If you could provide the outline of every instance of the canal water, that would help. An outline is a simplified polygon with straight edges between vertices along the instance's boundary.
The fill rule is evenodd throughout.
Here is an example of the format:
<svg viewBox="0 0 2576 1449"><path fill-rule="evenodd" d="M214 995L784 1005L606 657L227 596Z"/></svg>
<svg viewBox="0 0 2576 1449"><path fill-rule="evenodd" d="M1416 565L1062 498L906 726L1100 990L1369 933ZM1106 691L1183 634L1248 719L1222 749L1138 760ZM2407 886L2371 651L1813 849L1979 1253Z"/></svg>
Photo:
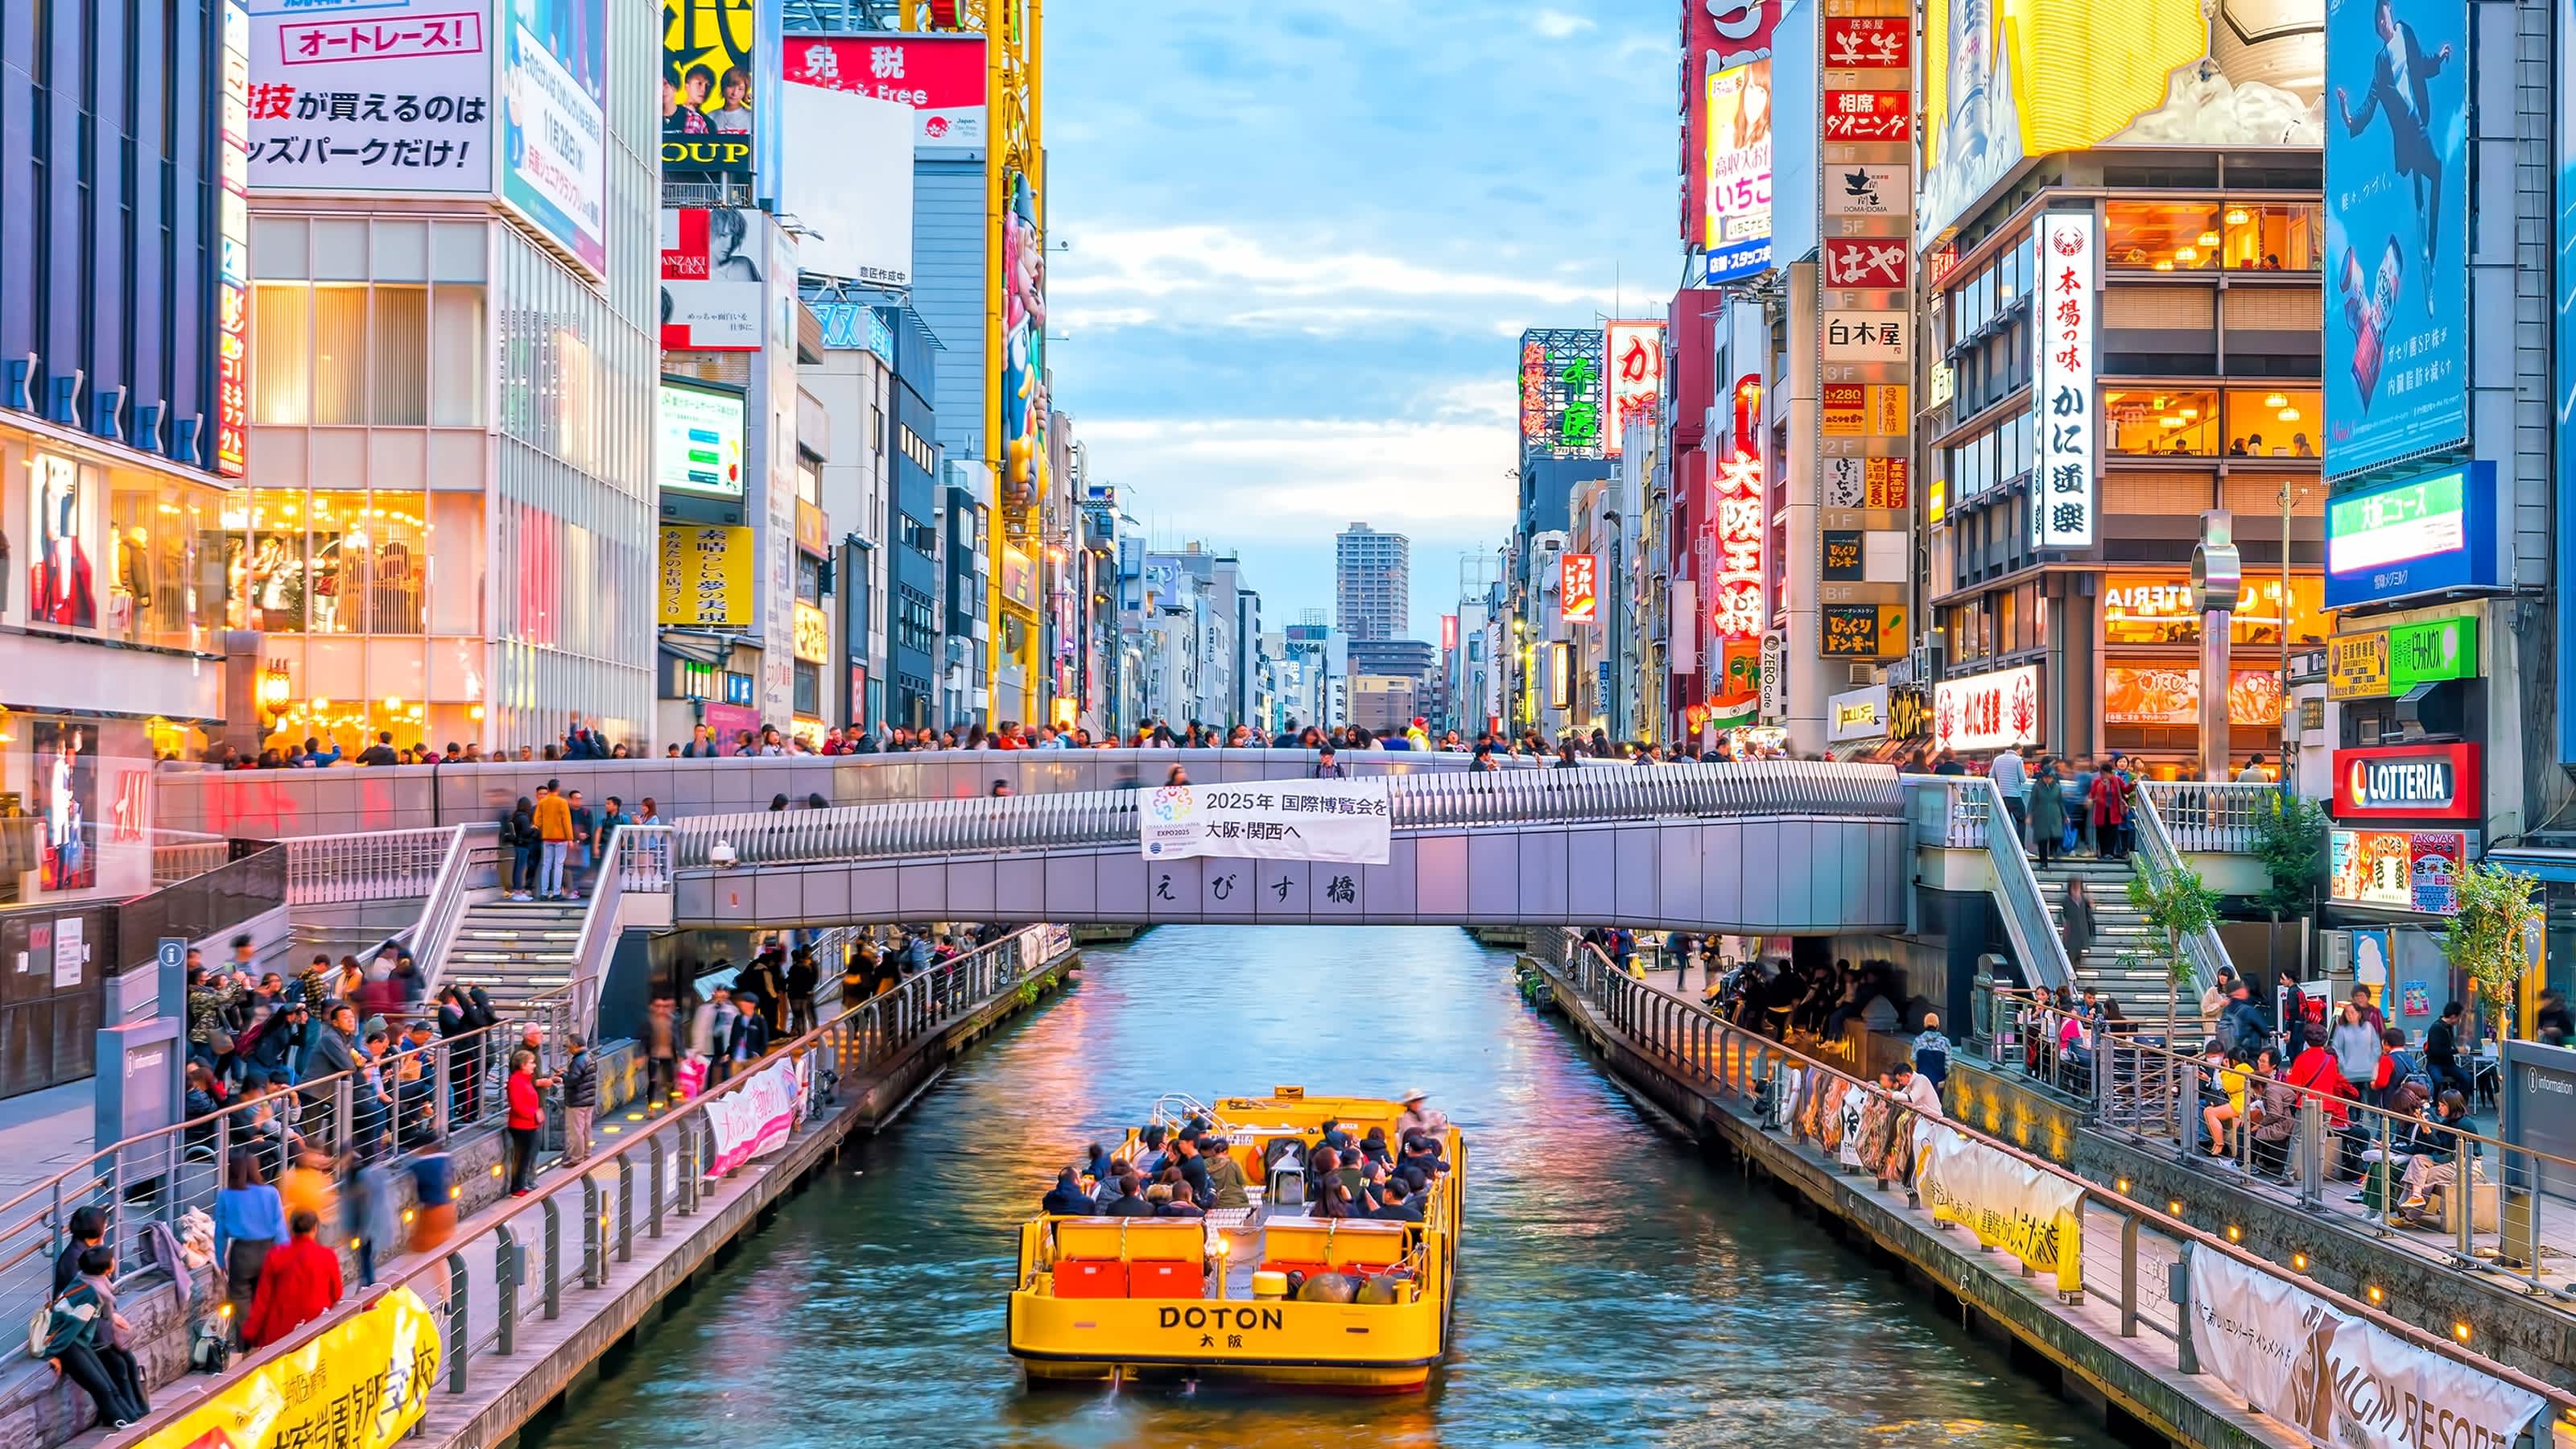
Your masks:
<svg viewBox="0 0 2576 1449"><path fill-rule="evenodd" d="M2081 1413L2022 1378L1901 1282L1791 1213L1778 1197L1659 1134L1554 1023L1529 1013L1509 985L1510 957L1449 928L1161 928L1122 948L1091 948L1080 987L968 1055L886 1134L853 1150L675 1310L565 1414L524 1441L549 1449L725 1444L831 1449L847 1446L1151 1446L1155 1449L1246 1446L1725 1445L1730 1449L2111 1444ZM1060 1167L1176 1089L1204 1100L1284 1083L1366 1096L1424 1087L1470 1136L1473 1154L1451 1358L1424 1396L1261 1398L1176 1390L1028 1392L1003 1345L1004 1298L1015 1271L1015 1232Z"/></svg>

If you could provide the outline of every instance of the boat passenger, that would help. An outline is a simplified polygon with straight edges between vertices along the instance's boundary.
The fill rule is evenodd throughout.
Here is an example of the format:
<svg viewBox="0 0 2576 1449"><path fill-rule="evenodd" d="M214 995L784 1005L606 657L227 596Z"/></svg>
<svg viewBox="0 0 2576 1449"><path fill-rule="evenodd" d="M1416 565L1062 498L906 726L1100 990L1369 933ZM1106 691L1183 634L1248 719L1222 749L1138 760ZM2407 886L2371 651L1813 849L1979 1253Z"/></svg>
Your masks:
<svg viewBox="0 0 2576 1449"><path fill-rule="evenodd" d="M1154 1215L1154 1206L1145 1198L1143 1181L1131 1173L1119 1180L1119 1196L1103 1210L1104 1215L1116 1217L1145 1217Z"/></svg>
<svg viewBox="0 0 2576 1449"><path fill-rule="evenodd" d="M1329 1219L1346 1219L1360 1216L1354 1205L1352 1192L1336 1177L1325 1177L1318 1197L1310 1210L1309 1217Z"/></svg>
<svg viewBox="0 0 2576 1449"><path fill-rule="evenodd" d="M1143 1156L1135 1165L1140 1173L1149 1176L1157 1175L1165 1164L1167 1131L1160 1123L1143 1128L1138 1139Z"/></svg>
<svg viewBox="0 0 2576 1449"><path fill-rule="evenodd" d="M1419 1223L1424 1221L1422 1208L1407 1189L1404 1179L1399 1175L1388 1179L1382 1191L1380 1205L1369 1215L1375 1219Z"/></svg>
<svg viewBox="0 0 2576 1449"><path fill-rule="evenodd" d="M1183 1200L1178 1189L1172 1184L1159 1182L1146 1189L1145 1199L1150 1205L1151 1216L1162 1218L1195 1218L1204 1216L1204 1210L1193 1203Z"/></svg>
<svg viewBox="0 0 2576 1449"><path fill-rule="evenodd" d="M1045 1194L1042 1204L1042 1211L1051 1215L1089 1216L1096 1212L1095 1200L1083 1193L1077 1180L1075 1169L1069 1166L1060 1170L1055 1187Z"/></svg>
<svg viewBox="0 0 2576 1449"><path fill-rule="evenodd" d="M1207 1176L1213 1190L1213 1207L1217 1209L1244 1209L1250 1206L1245 1172L1241 1164L1232 1156L1228 1140L1222 1137L1203 1137L1198 1144L1205 1156Z"/></svg>
<svg viewBox="0 0 2576 1449"><path fill-rule="evenodd" d="M1215 1190L1194 1134L1186 1134L1173 1141L1167 1172L1177 1173L1184 1184L1192 1201L1202 1208L1212 1205L1215 1199Z"/></svg>
<svg viewBox="0 0 2576 1449"><path fill-rule="evenodd" d="M1383 1128L1372 1126L1359 1146L1359 1151L1369 1162L1391 1165L1393 1161L1393 1153L1387 1142Z"/></svg>
<svg viewBox="0 0 2576 1449"><path fill-rule="evenodd" d="M1398 1139L1415 1136L1436 1136L1449 1125L1444 1115L1427 1106L1427 1093L1418 1088L1407 1092L1403 1098L1404 1108L1396 1122Z"/></svg>

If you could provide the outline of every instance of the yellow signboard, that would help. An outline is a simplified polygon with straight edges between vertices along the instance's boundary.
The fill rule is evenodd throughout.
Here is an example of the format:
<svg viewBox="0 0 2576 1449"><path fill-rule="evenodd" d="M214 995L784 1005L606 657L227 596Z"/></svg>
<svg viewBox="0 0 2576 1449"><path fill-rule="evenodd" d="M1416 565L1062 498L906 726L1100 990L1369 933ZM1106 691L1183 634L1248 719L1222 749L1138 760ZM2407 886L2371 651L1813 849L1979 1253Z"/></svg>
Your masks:
<svg viewBox="0 0 2576 1449"><path fill-rule="evenodd" d="M2380 630L2361 634L2335 636L2327 641L2329 698L2338 700L2385 697L2389 692L2390 654L2388 631Z"/></svg>
<svg viewBox="0 0 2576 1449"><path fill-rule="evenodd" d="M659 623L663 625L720 628L748 626L751 620L755 553L752 530L741 527L664 524L659 531Z"/></svg>
<svg viewBox="0 0 2576 1449"><path fill-rule="evenodd" d="M141 1443L136 1449L187 1449L215 1443L237 1449L286 1449L290 1446L331 1445L346 1449L389 1449L403 1440L423 1416L427 1396L438 1375L442 1351L437 1317L410 1288L397 1288L370 1308L326 1330L303 1347L246 1373L183 1417Z"/></svg>
<svg viewBox="0 0 2576 1449"><path fill-rule="evenodd" d="M830 635L827 615L819 608L800 600L795 603L793 613L792 651L797 660L810 663L825 663L830 659Z"/></svg>

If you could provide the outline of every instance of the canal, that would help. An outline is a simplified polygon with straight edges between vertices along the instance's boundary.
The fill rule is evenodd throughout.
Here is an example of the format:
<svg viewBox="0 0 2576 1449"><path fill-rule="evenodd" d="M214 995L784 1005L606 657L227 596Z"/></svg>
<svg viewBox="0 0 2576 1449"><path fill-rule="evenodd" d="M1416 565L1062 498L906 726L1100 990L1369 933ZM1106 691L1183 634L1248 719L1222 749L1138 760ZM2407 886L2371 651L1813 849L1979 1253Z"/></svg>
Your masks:
<svg viewBox="0 0 2576 1449"><path fill-rule="evenodd" d="M1778 1197L1659 1134L1554 1023L1528 1013L1509 986L1509 957L1449 928L1161 928L1122 948L1091 948L1080 987L970 1055L886 1134L859 1147L685 1299L566 1414L532 1427L527 1445L942 1446L1532 1445L1941 1446L2109 1445L2111 1441L1894 1278L1792 1213ZM1471 1137L1474 1153L1451 1359L1426 1396L1258 1400L1206 1391L1026 1392L1001 1340L1017 1230L1059 1168L1174 1089L1205 1099L1283 1084L1375 1096L1423 1086Z"/></svg>

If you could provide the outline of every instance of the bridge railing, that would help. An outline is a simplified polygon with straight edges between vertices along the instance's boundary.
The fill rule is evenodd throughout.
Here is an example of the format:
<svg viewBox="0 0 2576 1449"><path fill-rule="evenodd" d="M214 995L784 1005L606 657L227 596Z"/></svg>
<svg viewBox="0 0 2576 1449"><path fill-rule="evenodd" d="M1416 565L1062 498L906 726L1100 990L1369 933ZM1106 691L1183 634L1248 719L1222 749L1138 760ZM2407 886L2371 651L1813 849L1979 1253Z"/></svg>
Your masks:
<svg viewBox="0 0 2576 1449"><path fill-rule="evenodd" d="M2084 1283L2114 1283L2120 1337L2134 1339L2142 1328L2172 1344L2161 1361L2188 1375L2202 1372L2191 1341L2188 1284L2188 1255L2212 1255L2323 1300L2344 1316L2363 1320L2417 1348L2540 1397L2553 1417L2576 1412L2576 1396L2481 1356L2454 1341L2253 1255L2232 1243L1955 1120L1944 1124L1985 1147L2081 1192L2085 1207L2105 1213L2119 1226L2115 1243L2088 1229L2080 1234ZM1612 1029L1679 1083L1705 1087L1748 1104L1766 1130L1781 1129L1833 1156L1822 1129L1791 1109L1828 1090L1836 1100L1857 1090L1881 1113L1909 1110L1878 1086L1833 1064L1722 1019L1701 1006L1628 975L1570 930L1545 928L1531 932L1530 947ZM1858 1170L1875 1176L1882 1192L1903 1188L1911 1154L1892 1151L1875 1163L1863 1161ZM2152 1270L2158 1262L2183 1269L2183 1276Z"/></svg>
<svg viewBox="0 0 2576 1449"><path fill-rule="evenodd" d="M2178 852L2191 854L2214 853L2254 853L2263 819L2275 809L2280 786L2270 782L2141 781L2138 799L2159 818Z"/></svg>
<svg viewBox="0 0 2576 1449"><path fill-rule="evenodd" d="M1530 770L1388 777L1391 824L1400 829L1468 828L1498 824L1631 819L1664 816L1783 815L1900 818L1905 806L1904 786L1887 766L1764 761L1601 770ZM744 865L1130 844L1140 837L1140 813L1154 798L1151 790L1116 790L689 817L673 823L677 869L715 865L719 841Z"/></svg>
<svg viewBox="0 0 2576 1449"><path fill-rule="evenodd" d="M275 1344L242 1356L209 1394L303 1348L396 1288L409 1288L429 1305L440 1327L443 1389L451 1396L469 1391L476 1365L521 1354L520 1336L535 1319L557 1317L568 1292L603 1290L617 1265L632 1261L635 1237L661 1238L669 1218L693 1216L704 1209L716 1138L706 1104L745 1087L761 1068L788 1059L811 1063L797 1117L830 1109L844 1084L891 1060L965 1012L990 1004L1022 986L1070 946L1060 927L1031 926L839 1012L724 1082L645 1121L607 1121L599 1144L581 1171L540 1179L532 1196L509 1203L436 1255L407 1262ZM155 1410L132 1431L131 1442L144 1442L207 1402L198 1394Z"/></svg>
<svg viewBox="0 0 2576 1449"><path fill-rule="evenodd" d="M599 994L622 935L620 914L626 895L667 895L672 891L671 858L672 830L668 825L625 825L614 831L600 863L575 944L567 988L575 1023L587 1033L595 1024Z"/></svg>
<svg viewBox="0 0 2576 1449"><path fill-rule="evenodd" d="M1983 776L1904 776L1904 787L1912 793L1917 842L1954 849L1984 849L1990 858L2000 916L2018 963L2033 986L2052 987L2073 984L2074 971L2028 854L1993 782Z"/></svg>

